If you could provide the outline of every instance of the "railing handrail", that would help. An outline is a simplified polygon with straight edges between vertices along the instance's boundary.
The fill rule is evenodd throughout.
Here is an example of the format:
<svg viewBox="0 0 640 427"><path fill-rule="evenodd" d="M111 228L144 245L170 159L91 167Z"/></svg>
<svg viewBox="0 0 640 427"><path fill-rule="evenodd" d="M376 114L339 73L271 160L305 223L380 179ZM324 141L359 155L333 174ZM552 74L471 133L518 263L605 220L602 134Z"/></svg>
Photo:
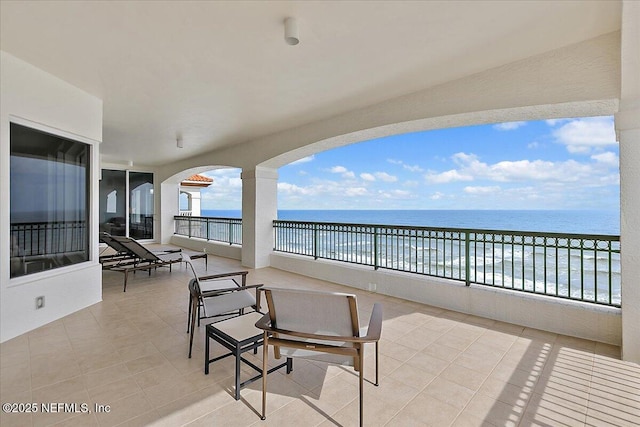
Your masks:
<svg viewBox="0 0 640 427"><path fill-rule="evenodd" d="M463 228L426 226L400 225L379 224L359 223L328 222L316 221L286 220L274 220L274 226L283 223L317 225L342 226L382 228L386 228L410 230L437 231L483 234L509 234L521 236L543 237L566 238L581 238L598 239L608 241L616 241L620 240L620 235L598 234L564 233L556 232L547 232L515 230L489 229Z"/></svg>
<svg viewBox="0 0 640 427"><path fill-rule="evenodd" d="M213 220L230 221L236 221L241 222L242 220L241 218L221 217L198 216L197 216L176 215L175 214L174 219L184 220L188 218L195 219Z"/></svg>

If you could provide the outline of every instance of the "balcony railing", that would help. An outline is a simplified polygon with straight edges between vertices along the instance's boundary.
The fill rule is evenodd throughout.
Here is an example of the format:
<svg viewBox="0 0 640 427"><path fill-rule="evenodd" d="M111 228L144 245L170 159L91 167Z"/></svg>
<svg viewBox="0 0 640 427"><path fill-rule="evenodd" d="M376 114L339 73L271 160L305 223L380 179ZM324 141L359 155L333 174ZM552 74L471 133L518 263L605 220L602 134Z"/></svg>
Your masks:
<svg viewBox="0 0 640 427"><path fill-rule="evenodd" d="M275 232L275 251L364 265L461 281L467 285L476 284L613 306L620 306L620 236L444 228L289 221L276 220L274 224Z"/></svg>
<svg viewBox="0 0 640 427"><path fill-rule="evenodd" d="M10 229L12 247L19 248L20 256L37 256L52 255L84 251L87 251L87 237L86 239L87 227L85 221L58 221L54 222L45 222L17 223L11 224Z"/></svg>
<svg viewBox="0 0 640 427"><path fill-rule="evenodd" d="M216 241L231 244L242 245L242 220L237 218L224 218L185 216L174 216L175 224L174 233L180 235L205 239L211 241Z"/></svg>

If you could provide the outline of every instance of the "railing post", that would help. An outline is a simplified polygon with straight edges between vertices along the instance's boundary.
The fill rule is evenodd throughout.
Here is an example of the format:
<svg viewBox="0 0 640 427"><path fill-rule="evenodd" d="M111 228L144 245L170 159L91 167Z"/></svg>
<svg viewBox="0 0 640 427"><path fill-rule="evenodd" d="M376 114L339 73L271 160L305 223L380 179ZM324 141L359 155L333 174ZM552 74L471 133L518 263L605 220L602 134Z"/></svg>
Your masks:
<svg viewBox="0 0 640 427"><path fill-rule="evenodd" d="M378 270L379 266L378 259L378 235L379 231L378 227L374 227L374 246L373 250L374 266L374 270Z"/></svg>
<svg viewBox="0 0 640 427"><path fill-rule="evenodd" d="M314 241L313 252L314 260L318 260L318 224L314 222L313 227L313 233Z"/></svg>
<svg viewBox="0 0 640 427"><path fill-rule="evenodd" d="M467 230L465 233L465 285L469 287L471 283L470 278L471 267L470 256L470 234Z"/></svg>
<svg viewBox="0 0 640 427"><path fill-rule="evenodd" d="M233 222L234 221L230 220L228 222L229 234L228 232L229 238L229 244L232 245L233 241Z"/></svg>
<svg viewBox="0 0 640 427"><path fill-rule="evenodd" d="M192 236L192 228L191 217L188 217L187 222L188 220L188 237L191 238Z"/></svg>

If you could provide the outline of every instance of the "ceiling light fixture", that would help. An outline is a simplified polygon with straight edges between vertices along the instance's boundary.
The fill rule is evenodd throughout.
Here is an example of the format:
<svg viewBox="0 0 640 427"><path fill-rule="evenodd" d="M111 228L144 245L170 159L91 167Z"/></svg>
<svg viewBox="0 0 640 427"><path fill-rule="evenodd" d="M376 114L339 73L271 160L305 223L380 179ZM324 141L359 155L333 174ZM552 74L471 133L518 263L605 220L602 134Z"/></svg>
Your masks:
<svg viewBox="0 0 640 427"><path fill-rule="evenodd" d="M284 35L286 43L290 45L295 45L299 44L299 35L298 31L297 20L293 18L289 17L285 19L284 24L285 33Z"/></svg>
<svg viewBox="0 0 640 427"><path fill-rule="evenodd" d="M183 143L182 139L178 137L179 138L176 138L177 147L179 148L183 148Z"/></svg>

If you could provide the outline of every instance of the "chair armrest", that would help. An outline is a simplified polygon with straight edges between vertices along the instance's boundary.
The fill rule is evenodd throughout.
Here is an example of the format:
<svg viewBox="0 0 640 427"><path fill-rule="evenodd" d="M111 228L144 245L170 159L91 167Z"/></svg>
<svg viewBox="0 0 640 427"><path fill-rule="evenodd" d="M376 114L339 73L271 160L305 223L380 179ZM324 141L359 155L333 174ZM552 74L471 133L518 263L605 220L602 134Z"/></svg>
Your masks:
<svg viewBox="0 0 640 427"><path fill-rule="evenodd" d="M236 276L243 276L243 283L248 273L248 271L237 271L239 272L224 273L206 276L200 277L199 278L201 281L214 279L227 277Z"/></svg>
<svg viewBox="0 0 640 427"><path fill-rule="evenodd" d="M268 312L264 314L262 318L255 323L256 328L266 330L270 330L270 322L271 322L270 318L270 314Z"/></svg>
<svg viewBox="0 0 640 427"><path fill-rule="evenodd" d="M262 284L258 284L256 285L252 285L241 287L226 288L213 290L204 292L202 292L202 296L203 298L215 296L221 294L233 292L242 291L249 289L256 289L261 287L265 285Z"/></svg>
<svg viewBox="0 0 640 427"><path fill-rule="evenodd" d="M379 303L375 303L373 309L372 313L370 318L366 336L361 338L367 342L374 342L379 341L381 334L383 315L382 305Z"/></svg>

